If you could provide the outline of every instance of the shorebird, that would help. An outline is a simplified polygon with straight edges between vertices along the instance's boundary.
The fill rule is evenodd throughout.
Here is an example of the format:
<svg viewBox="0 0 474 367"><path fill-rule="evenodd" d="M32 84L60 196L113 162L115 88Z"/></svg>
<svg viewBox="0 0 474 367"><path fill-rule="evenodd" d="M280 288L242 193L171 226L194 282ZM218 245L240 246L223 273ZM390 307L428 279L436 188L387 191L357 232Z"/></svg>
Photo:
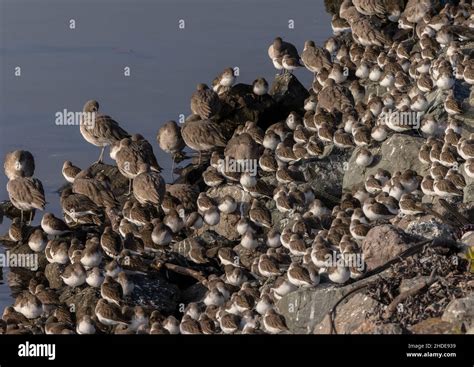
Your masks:
<svg viewBox="0 0 474 367"><path fill-rule="evenodd" d="M90 315L85 314L80 317L78 317L76 324L76 332L81 335L86 334L94 334L96 333L96 329L94 324Z"/></svg>
<svg viewBox="0 0 474 367"><path fill-rule="evenodd" d="M86 102L83 109L83 118L80 125L80 131L86 141L94 145L102 148L98 161L102 163L105 147L119 141L124 138L130 136L127 132L118 125L120 124L107 115L103 115L99 113L99 103L95 100L91 100Z"/></svg>
<svg viewBox="0 0 474 367"><path fill-rule="evenodd" d="M254 199L252 203L251 208L249 212L249 216L250 220L259 226L270 228L271 228L272 224L271 216L269 211L263 206L257 201L259 200Z"/></svg>
<svg viewBox="0 0 474 367"><path fill-rule="evenodd" d="M120 285L122 289L122 293L124 297L130 296L133 292L135 286L132 280L128 277L126 273L122 271L118 274L117 281Z"/></svg>
<svg viewBox="0 0 474 367"><path fill-rule="evenodd" d="M100 171L94 178L90 170L85 170L77 175L72 186L73 193L85 195L95 204L100 207L111 208L115 207L118 204L113 193L106 183L106 176Z"/></svg>
<svg viewBox="0 0 474 367"><path fill-rule="evenodd" d="M61 275L62 280L66 285L74 288L83 285L86 281L87 275L83 265L79 262L73 264L69 264L64 270Z"/></svg>
<svg viewBox="0 0 474 367"><path fill-rule="evenodd" d="M337 111L343 111L347 107L353 106L353 99L351 94L349 90L341 85L337 85L333 79L327 79L324 87L321 91L318 97L318 104L319 108L323 109L331 113Z"/></svg>
<svg viewBox="0 0 474 367"><path fill-rule="evenodd" d="M231 89L230 88L234 83L236 78L235 76L234 69L230 67L226 68L214 79L212 83L213 91L220 95L226 92Z"/></svg>
<svg viewBox="0 0 474 367"><path fill-rule="evenodd" d="M282 65L285 70L290 72L290 73L300 67L303 67L299 60L299 56L297 57L291 56L287 54L285 54L282 59Z"/></svg>
<svg viewBox="0 0 474 367"><path fill-rule="evenodd" d="M191 111L195 114L200 116L203 120L212 118L220 112L221 107L221 103L217 93L211 89L205 84L201 83L197 85L196 90L191 97Z"/></svg>
<svg viewBox="0 0 474 367"><path fill-rule="evenodd" d="M444 102L444 107L446 112L451 116L460 114L462 111L458 103L454 97L454 91L450 90L448 93L446 98Z"/></svg>
<svg viewBox="0 0 474 367"><path fill-rule="evenodd" d="M149 164L144 163L140 164L138 174L133 181L133 194L134 196L140 204L151 204L159 207L165 195L165 184L164 180L158 172L150 170Z"/></svg>
<svg viewBox="0 0 474 367"><path fill-rule="evenodd" d="M272 308L269 308L265 313L263 317L263 325L266 331L271 334L278 334L283 333L289 331L285 321L284 317L279 314Z"/></svg>
<svg viewBox="0 0 474 367"><path fill-rule="evenodd" d="M73 183L75 178L79 172L82 172L80 168L75 166L69 161L65 161L62 168L62 172L63 176L69 183Z"/></svg>
<svg viewBox="0 0 474 367"><path fill-rule="evenodd" d="M110 303L104 299L100 299L97 304L95 308L95 314L98 320L103 324L107 326L114 326L119 324L124 325L128 325L128 321L122 314L120 309L116 304Z"/></svg>
<svg viewBox="0 0 474 367"><path fill-rule="evenodd" d="M252 84L252 91L256 96L260 97L267 94L268 92L268 82L262 77L254 80Z"/></svg>
<svg viewBox="0 0 474 367"><path fill-rule="evenodd" d="M122 175L129 179L129 195L131 191L133 179L139 174L139 167L143 164L148 164L152 170L160 172L161 170L151 149L152 149L148 142L140 140L134 140L127 138L121 140L115 155L115 159L119 170Z"/></svg>
<svg viewBox="0 0 474 367"><path fill-rule="evenodd" d="M452 198L458 196L463 196L463 190L457 188L454 183L447 179L437 178L434 181L433 186L435 194L441 197Z"/></svg>
<svg viewBox="0 0 474 367"><path fill-rule="evenodd" d="M110 226L106 226L101 236L100 240L100 244L102 248L106 255L112 258L117 258L122 250L123 246L121 238L118 234L114 232Z"/></svg>
<svg viewBox="0 0 474 367"><path fill-rule="evenodd" d="M106 276L104 281L101 286L101 294L102 298L111 303L120 306L120 303L123 296L123 292L120 284L111 277L110 276Z"/></svg>
<svg viewBox="0 0 474 367"><path fill-rule="evenodd" d="M4 171L9 180L16 178L23 177L29 177L33 176L35 168L35 164L33 155L29 151L17 150L6 154L4 162Z"/></svg>
<svg viewBox="0 0 474 367"><path fill-rule="evenodd" d="M292 44L288 42L283 41L281 37L276 37L273 42L268 49L268 55L272 61L274 66L277 70L281 70L286 69L283 64L283 60L284 56L288 56L287 62L291 63L295 62L299 63L299 56L296 47Z"/></svg>
<svg viewBox="0 0 474 367"><path fill-rule="evenodd" d="M363 147L361 147L358 151L356 155L356 164L361 167L367 167L371 165L373 161L374 158L371 152L367 149Z"/></svg>
<svg viewBox="0 0 474 367"><path fill-rule="evenodd" d="M43 252L46 246L47 242L47 236L45 232L41 229L37 227L31 234L28 239L28 247L35 252Z"/></svg>
<svg viewBox="0 0 474 367"><path fill-rule="evenodd" d="M88 215L92 216L93 222L98 225L102 224L99 218L101 214L99 207L91 200L87 196L80 194L74 194L71 187L67 187L61 192L60 199L61 207L65 216L71 218L73 223L78 223L81 218Z"/></svg>
<svg viewBox="0 0 474 367"><path fill-rule="evenodd" d="M40 316L43 312L42 304L40 300L33 294L28 291L24 291L16 297L13 309L17 312L21 313L25 317L29 319L34 319Z"/></svg>
<svg viewBox="0 0 474 367"><path fill-rule="evenodd" d="M250 134L245 132L237 136L235 136L228 141L224 153L225 158L229 164L229 168L234 168L237 172L250 171L253 166L256 170L256 163L260 155L260 147L251 136ZM233 162L237 166L235 167L230 166Z"/></svg>
<svg viewBox="0 0 474 367"><path fill-rule="evenodd" d="M185 144L190 148L199 152L199 164L201 162L202 151L209 151L220 148L225 148L227 140L221 131L218 124L210 120L187 120L183 126L181 131Z"/></svg>
<svg viewBox="0 0 474 367"><path fill-rule="evenodd" d="M70 232L69 228L64 221L56 217L51 213L45 213L41 221L41 226L44 231L49 235L54 236L60 236Z"/></svg>
<svg viewBox="0 0 474 367"><path fill-rule="evenodd" d="M471 134L469 138L470 139L460 138L457 145L457 151L460 156L465 160L474 159L474 134Z"/></svg>
<svg viewBox="0 0 474 367"><path fill-rule="evenodd" d="M400 16L403 9L403 1L397 0L388 1L378 0L353 0L352 2L358 12L364 15L369 16L377 16L383 18L387 17L391 22L396 22Z"/></svg>
<svg viewBox="0 0 474 367"><path fill-rule="evenodd" d="M95 288L99 288L102 284L105 278L101 271L99 267L94 267L87 272L86 283L90 286Z"/></svg>
<svg viewBox="0 0 474 367"><path fill-rule="evenodd" d="M31 211L29 221L31 224L34 209L44 210L46 203L42 183L38 179L29 177L18 177L9 180L7 184L7 191L11 202L13 206L21 211L21 222L23 222L23 211Z"/></svg>
<svg viewBox="0 0 474 367"><path fill-rule="evenodd" d="M174 167L175 161L177 157L181 152L185 146L184 140L181 135L181 129L178 124L174 121L168 121L160 128L157 134L156 138L160 148L167 153L171 154L173 159L173 166L172 171L174 171Z"/></svg>

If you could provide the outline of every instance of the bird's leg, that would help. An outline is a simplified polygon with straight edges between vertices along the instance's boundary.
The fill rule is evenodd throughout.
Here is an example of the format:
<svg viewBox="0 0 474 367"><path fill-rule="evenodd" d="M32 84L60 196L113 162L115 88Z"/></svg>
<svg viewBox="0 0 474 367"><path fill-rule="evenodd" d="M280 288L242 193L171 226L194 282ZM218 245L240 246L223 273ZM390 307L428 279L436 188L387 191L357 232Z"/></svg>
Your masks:
<svg viewBox="0 0 474 367"><path fill-rule="evenodd" d="M103 146L101 150L101 151L98 161L95 163L102 163L103 161L103 157L105 149L105 146Z"/></svg>
<svg viewBox="0 0 474 367"><path fill-rule="evenodd" d="M31 225L33 216L33 210L30 211L30 216L28 225Z"/></svg>
<svg viewBox="0 0 474 367"><path fill-rule="evenodd" d="M132 181L134 180L130 179L129 180L129 188L127 196L130 196L132 191Z"/></svg>
<svg viewBox="0 0 474 367"><path fill-rule="evenodd" d="M202 151L199 151L199 161L198 165L201 165L202 155Z"/></svg>
<svg viewBox="0 0 474 367"><path fill-rule="evenodd" d="M175 171L174 173L175 165L175 161L176 157L174 154L172 157L172 169L171 171L173 179L174 179Z"/></svg>
<svg viewBox="0 0 474 367"><path fill-rule="evenodd" d="M22 224L23 222L23 210L19 211L21 212L21 215L20 220Z"/></svg>

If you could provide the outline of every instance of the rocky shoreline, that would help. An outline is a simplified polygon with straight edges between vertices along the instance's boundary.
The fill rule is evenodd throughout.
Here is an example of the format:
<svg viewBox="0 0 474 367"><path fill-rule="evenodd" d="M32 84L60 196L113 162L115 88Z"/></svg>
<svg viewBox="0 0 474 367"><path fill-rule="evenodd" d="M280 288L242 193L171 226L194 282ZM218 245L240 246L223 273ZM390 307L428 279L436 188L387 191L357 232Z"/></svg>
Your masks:
<svg viewBox="0 0 474 367"><path fill-rule="evenodd" d="M236 84L219 92L216 113L208 118L194 114L185 120L216 123L227 145L186 162L179 169L179 178L166 186L166 193L157 205L138 205L151 219L124 230L125 203L137 203L133 195L127 195L129 180L117 166L97 163L84 170L91 180L103 173L116 203L115 207L100 207L99 223L68 223L68 231L58 237L71 249L73 239L82 244L103 236L105 227L111 227L118 237L120 250L117 256L104 255L98 270L108 274L115 265L134 286L133 291L119 299L114 322L103 322L97 307L104 294L103 288L84 284L74 287L64 284L64 275L74 256L61 264L45 251L34 252L28 242L37 226L20 225L21 238L12 238L11 231L0 239L1 245L11 253L38 255L38 271L10 267L7 281L16 299L14 306L4 311L1 333L78 333L79 321L87 319L98 333L253 333L346 334L453 334L474 333L474 280L471 261L474 244L474 179L466 173L465 160L456 153L456 173L460 172L465 182L462 193L453 198L436 194L428 195L420 185L423 179L432 175L433 167L418 157L430 139L443 147L448 126L459 126L458 140L472 141L474 126L474 94L470 85L461 77L455 79L452 90L463 111L452 117L445 109L446 91L436 87L422 95L427 104L419 113L423 122L432 119L439 125L436 132L427 134L420 129L387 130L385 139L370 139L380 114L370 112L371 98L380 101L392 93L401 98L410 94L408 88L380 87L380 82L355 76L359 60L353 62L347 80L335 86L342 89L356 81L365 92L358 105L369 113L357 112L355 104L349 109L331 111L307 106L312 97L317 101L330 84L321 85L318 73L311 88L306 88L289 71L276 76L266 94L256 95L254 85ZM226 172L212 159L230 156L231 147L240 135L251 141L237 142L234 150L260 161L256 180L249 185L240 172ZM364 258L362 270L348 265L316 264L314 259L326 252L335 256L347 253ZM158 227L172 220L182 221L176 232L167 224L173 240L163 245L153 239ZM40 316L28 317L20 306L26 291L43 310ZM410 44L410 54L421 53L423 48L406 32L399 30L395 34L400 43ZM340 48L364 50L347 32L336 36ZM21 213L9 201L0 205L2 215L10 219L19 218ZM404 196L416 203L415 214L405 214L400 210ZM369 141L359 144L354 128L344 126L351 117L356 120L355 124ZM472 42L460 41L456 51L462 56L474 53ZM284 131L273 149L266 147L265 138L279 130ZM447 58L447 45L437 45L430 60ZM262 169L261 159L265 153L273 159L274 169ZM328 142L322 132L328 120L334 141ZM335 137L338 132L350 141L349 146L342 146ZM359 164L362 152L370 155L370 164ZM332 66L342 62L335 51L331 60ZM231 210L224 209L225 200L237 205ZM77 256L84 258L85 246L80 245ZM364 233L356 238L355 227L361 226ZM375 209L375 201L384 210L381 216ZM315 127L318 115L326 121ZM403 63L394 51L394 63ZM76 187L67 183L60 191ZM377 181L372 192L370 177ZM47 248L56 240L50 236ZM223 253L231 255L226 264ZM359 200L358 195L366 196L366 202ZM403 193L392 194L400 186ZM200 219L203 226L192 226ZM189 224L195 212L196 221ZM277 238L271 247L271 238Z"/></svg>

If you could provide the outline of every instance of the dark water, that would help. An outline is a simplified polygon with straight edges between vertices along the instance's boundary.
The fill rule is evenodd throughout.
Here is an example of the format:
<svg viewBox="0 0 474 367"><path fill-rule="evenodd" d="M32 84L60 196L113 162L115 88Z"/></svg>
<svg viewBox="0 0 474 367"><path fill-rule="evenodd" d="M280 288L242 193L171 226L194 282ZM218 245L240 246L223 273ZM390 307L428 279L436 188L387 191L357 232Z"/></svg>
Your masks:
<svg viewBox="0 0 474 367"><path fill-rule="evenodd" d="M162 122L190 113L189 98L198 82L210 83L219 71L229 66L238 66L240 70L239 82L251 83L256 77L263 76L270 82L276 72L267 56L267 48L275 36L279 35L296 45L301 52L305 40L311 39L320 44L331 35L330 16L325 12L323 2L311 0L199 0L113 1L105 0L92 2L67 0L47 1L0 0L0 156L13 149L24 149L32 152L36 160L36 176L44 183L48 204L46 210L61 214L56 191L64 182L60 170L65 159L85 168L98 158L99 149L87 143L80 134L78 126L59 126L55 124L55 114L59 111L81 111L85 101L94 98L100 102L101 112L111 115L130 133L141 133L153 144L159 163L165 170L165 178L170 181L171 159L158 148L155 137ZM7 286L0 283L0 309L11 303ZM307 70L299 70L295 74L308 87L313 77ZM5 187L7 178L0 173L0 201L8 198ZM9 225L9 220L5 220L0 232L5 234ZM21 77L15 76L15 67L21 67ZM130 77L124 76L124 67L130 67ZM70 19L75 19L75 30L70 29ZM181 18L185 23L184 30L178 27ZM289 29L289 19L294 21L294 29Z"/></svg>

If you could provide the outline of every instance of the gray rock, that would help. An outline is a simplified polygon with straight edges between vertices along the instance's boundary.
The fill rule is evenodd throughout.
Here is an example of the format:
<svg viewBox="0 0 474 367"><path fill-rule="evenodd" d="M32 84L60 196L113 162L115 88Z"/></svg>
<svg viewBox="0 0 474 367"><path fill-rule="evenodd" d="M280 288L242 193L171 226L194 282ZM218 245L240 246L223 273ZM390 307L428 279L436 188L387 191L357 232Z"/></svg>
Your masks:
<svg viewBox="0 0 474 367"><path fill-rule="evenodd" d="M136 274L136 275L130 276L135 285L133 293L129 297L132 304L156 309L163 313L168 314L176 311L180 297L180 289L175 285L170 283L161 276L153 276Z"/></svg>
<svg viewBox="0 0 474 367"><path fill-rule="evenodd" d="M432 239L440 237L450 237L455 231L453 227L445 223L441 223L438 219L431 216L425 216L417 218L412 218L404 230L405 232L414 236L422 237L428 239Z"/></svg>
<svg viewBox="0 0 474 367"><path fill-rule="evenodd" d="M334 319L334 325L338 334L353 334L365 321L367 312L377 306L378 302L366 295L361 293L357 293L348 299L345 303L338 306L335 318ZM314 330L314 334L328 334L331 332L329 316L326 316L322 322L317 325Z"/></svg>
<svg viewBox="0 0 474 367"><path fill-rule="evenodd" d="M467 185L464 188L463 202L466 203L473 202L474 200L474 183L470 183L472 184Z"/></svg>
<svg viewBox="0 0 474 367"><path fill-rule="evenodd" d="M298 80L293 74L287 73L276 76L270 89L269 93L277 103L280 108L288 113L292 111L300 111L304 104L304 100L309 96L309 92Z"/></svg>
<svg viewBox="0 0 474 367"><path fill-rule="evenodd" d="M322 199L331 203L334 205L336 200L341 196L343 187L342 182L348 168L347 162L351 156L351 152L348 150L339 150L333 146L330 145L325 148L325 154L319 159L312 159L301 164L301 169L305 174L305 179L317 194Z"/></svg>
<svg viewBox="0 0 474 367"><path fill-rule="evenodd" d="M422 321L410 327L410 331L414 334L460 334L462 333L460 325L444 321L440 318L429 318Z"/></svg>
<svg viewBox="0 0 474 367"><path fill-rule="evenodd" d="M474 200L474 178L469 177L466 173L464 168L465 164L461 164L463 165L460 165L460 169L459 172L463 174L464 177L466 182L466 186L464 188L463 202L466 203L473 202Z"/></svg>
<svg viewBox="0 0 474 367"><path fill-rule="evenodd" d="M467 247L474 247L474 232L471 232L463 236L462 241L463 244Z"/></svg>
<svg viewBox="0 0 474 367"><path fill-rule="evenodd" d="M359 167L355 162L356 156L358 149L355 149L347 164L347 169L345 172L343 180L343 189L350 191L352 187L363 183L368 175L373 174L380 168L388 171L392 173L398 171L402 172L408 169L412 169L422 176L426 175L428 171L428 166L421 163L418 158L418 153L421 146L426 140L423 138L396 133L382 143L381 147L376 147L369 149L375 157L375 161L370 167L366 168Z"/></svg>
<svg viewBox="0 0 474 367"><path fill-rule="evenodd" d="M394 226L390 225L382 225L373 228L368 232L366 237L363 241L361 246L365 262L369 271L385 263L398 255L409 247L413 238Z"/></svg>
<svg viewBox="0 0 474 367"><path fill-rule="evenodd" d="M52 289L58 289L62 287L63 285L62 279L60 277L62 269L61 265L57 263L48 263L45 268L45 275L49 283L49 287Z"/></svg>
<svg viewBox="0 0 474 367"><path fill-rule="evenodd" d="M275 114L281 113L273 98L268 94L257 98L253 93L251 85L240 83L235 85L227 92L222 95L220 100L224 102L220 114L221 119L220 122L224 136L228 138L232 136L233 131L239 124L243 124L247 121L255 121L260 126L267 126L273 122L269 122L275 119Z"/></svg>
<svg viewBox="0 0 474 367"><path fill-rule="evenodd" d="M474 293L472 293L466 297L452 300L448 305L445 310L442 316L442 320L453 323L459 323L457 322L465 323L469 326L474 326Z"/></svg>
<svg viewBox="0 0 474 367"><path fill-rule="evenodd" d="M191 302L199 302L203 300L208 289L203 285L200 283L196 283L191 286L187 288L183 291L181 293L181 297L179 301L183 303L187 304Z"/></svg>
<svg viewBox="0 0 474 367"><path fill-rule="evenodd" d="M403 279L399 287L399 293L401 293L413 288L420 284L421 284L427 281L431 277L427 276L416 276L416 277L409 279Z"/></svg>
<svg viewBox="0 0 474 367"><path fill-rule="evenodd" d="M400 325L392 323L380 324L376 324L369 320L365 320L359 327L352 332L355 334L377 334L398 335L403 333L404 331Z"/></svg>
<svg viewBox="0 0 474 367"><path fill-rule="evenodd" d="M390 270L386 270L379 274L342 287L327 283L319 284L316 288L300 289L281 298L276 305L279 313L285 317L286 323L291 333L306 334L314 332L316 325L320 324L334 305L346 294L355 287L371 281L376 277L382 276L386 276ZM336 313L339 314L339 306Z"/></svg>

